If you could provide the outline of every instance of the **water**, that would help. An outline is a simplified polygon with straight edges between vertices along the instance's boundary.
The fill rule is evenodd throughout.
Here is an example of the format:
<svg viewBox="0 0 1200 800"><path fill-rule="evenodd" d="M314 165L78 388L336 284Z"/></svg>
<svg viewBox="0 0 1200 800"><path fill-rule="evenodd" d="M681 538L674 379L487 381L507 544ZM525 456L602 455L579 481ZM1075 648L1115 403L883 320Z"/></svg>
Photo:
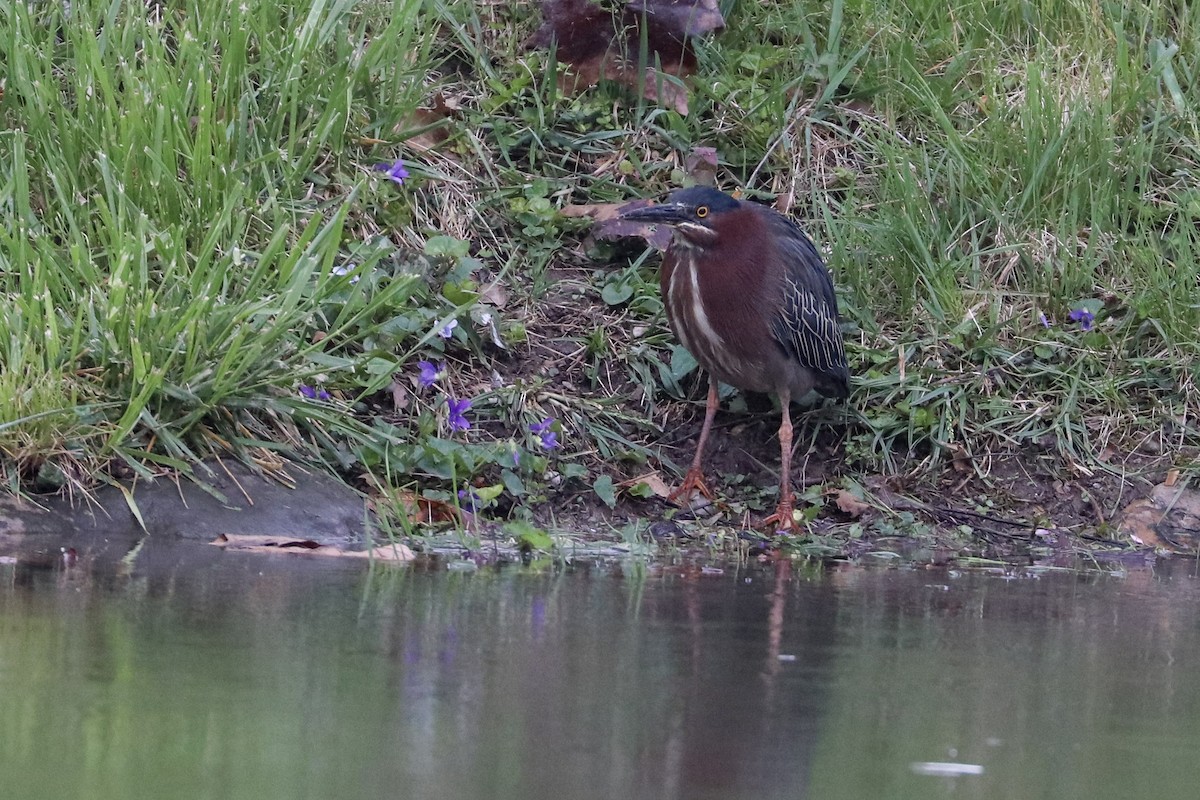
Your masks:
<svg viewBox="0 0 1200 800"><path fill-rule="evenodd" d="M0 772L4 798L522 798L1192 798L1200 779L1200 693L1194 665L1200 662L1200 584L1192 561L1110 575L1047 574L1021 578L922 570L872 570L845 565L777 573L773 566L707 575L697 569L656 571L613 566L484 569L473 573L408 567L370 571L362 564L151 546L128 568L109 555L83 553L74 568L0 565Z"/></svg>

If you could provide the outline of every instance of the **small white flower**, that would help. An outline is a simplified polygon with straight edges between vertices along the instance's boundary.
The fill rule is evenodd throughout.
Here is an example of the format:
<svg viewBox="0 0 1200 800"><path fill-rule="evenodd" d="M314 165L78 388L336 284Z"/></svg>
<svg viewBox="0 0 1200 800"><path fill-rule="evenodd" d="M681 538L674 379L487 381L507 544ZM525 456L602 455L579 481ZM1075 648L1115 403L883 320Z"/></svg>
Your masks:
<svg viewBox="0 0 1200 800"><path fill-rule="evenodd" d="M332 273L337 276L345 276L357 268L357 265L350 263L343 267L335 267L332 269ZM360 276L354 275L350 280L351 285L355 284L360 280Z"/></svg>

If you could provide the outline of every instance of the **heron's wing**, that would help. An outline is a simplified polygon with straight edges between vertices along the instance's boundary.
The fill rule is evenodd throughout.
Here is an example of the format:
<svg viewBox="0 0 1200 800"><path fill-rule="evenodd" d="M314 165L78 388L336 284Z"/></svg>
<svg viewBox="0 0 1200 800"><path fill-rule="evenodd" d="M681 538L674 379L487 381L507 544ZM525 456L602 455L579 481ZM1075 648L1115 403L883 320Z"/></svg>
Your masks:
<svg viewBox="0 0 1200 800"><path fill-rule="evenodd" d="M772 321L772 334L785 351L818 377L818 388L827 394L842 396L848 394L848 369L838 315L836 295L831 276L813 243L796 224L779 214L768 212L773 237L786 264L783 286L784 299L779 313Z"/></svg>

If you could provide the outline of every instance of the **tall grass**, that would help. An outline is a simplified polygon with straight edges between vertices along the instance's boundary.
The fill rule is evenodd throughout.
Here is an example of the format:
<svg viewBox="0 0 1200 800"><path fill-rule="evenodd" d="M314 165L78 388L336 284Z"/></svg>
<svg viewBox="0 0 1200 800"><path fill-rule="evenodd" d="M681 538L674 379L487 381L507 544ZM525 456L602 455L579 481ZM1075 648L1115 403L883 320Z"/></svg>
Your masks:
<svg viewBox="0 0 1200 800"><path fill-rule="evenodd" d="M433 323L480 298L479 264L516 290L460 328L457 342L551 340L583 355L577 374L541 375L529 385L491 379L498 360L459 365L482 376L458 382L492 394L475 409L514 422L556 399L581 451L591 435L607 458L640 447L637 426L604 418L622 398L656 399L679 390L689 368L665 337L651 273L635 264L616 274L578 256L578 224L557 214L560 206L661 194L687 180L685 158L697 145L717 148L720 186L787 206L826 251L842 297L855 383L852 453L876 463L894 456L1033 445L1077 461L1152 438L1163 448L1197 444L1200 357L1200 12L1184 2L851 0L722 2L730 28L702 46L686 118L609 85L570 94L554 78L554 55L521 47L539 21L528 4L339 0L143 5L114 2L1 3L0 198L0 447L6 482L84 480L101 464L125 464L140 473L185 466L206 452L255 447L323 453L345 468L369 450L399 471L421 459L386 449L407 429L347 413L417 351L427 355ZM394 158L415 107L436 91L448 97L445 140L423 152L419 186L398 205L373 164ZM589 267L568 303L600 298L612 314L588 327L580 312L542 313L563 264ZM431 291L423 258L396 247L441 232L473 240L436 246L461 260L444 292ZM335 389L334 403L310 403L296 389L318 383ZM457 471L495 470L491 455ZM612 394L602 414L587 393ZM1070 316L1093 315L1091 331Z"/></svg>
<svg viewBox="0 0 1200 800"><path fill-rule="evenodd" d="M1200 168L1200 77L1195 56L1200 38L1196 12L1181 4L1018 3L1014 4L846 4L840 53L871 44L846 92L865 104L829 128L832 140L847 137L846 122L862 126L850 137L863 171L851 191L815 185L812 200L854 312L865 323L861 343L873 349L898 339L907 356L908 382L879 369L866 381L873 402L924 411L908 414L909 437L941 444L965 442L1031 444L1051 433L1059 451L1084 459L1110 446L1128 448L1133 434L1197 445L1193 417L1200 404L1195 378L1200 352L1200 239L1197 235L1196 177ZM1096 325L1090 333L1069 317L1078 308L1095 313Z"/></svg>
<svg viewBox="0 0 1200 800"><path fill-rule="evenodd" d="M6 54L0 147L0 209L8 223L0 231L0 330L0 449L10 485L55 456L77 456L82 472L115 455L142 473L157 464L183 468L208 450L255 445L304 447L316 427L350 435L359 427L348 415L301 401L296 389L319 373L333 386L341 373L365 373L364 320L400 305L418 288L412 274L360 281L334 273L352 260L366 275L392 252L384 243L355 252L346 227L376 156L356 144L366 136L386 137L420 100L423 51L428 38L417 34L418 0L384 3L247 1L232 5L95 3L86 2L0 5L0 46Z"/></svg>
<svg viewBox="0 0 1200 800"><path fill-rule="evenodd" d="M853 448L873 459L922 451L937 458L951 446L977 452L1032 444L1078 461L1152 437L1162 448L1199 444L1200 370L1200 182L1200 14L1190 4L1165 2L1103 3L1049 0L1009 3L835 0L812 4L780 2L723 3L730 27L701 48L688 118L644 108L623 89L608 86L557 102L558 115L538 114L552 128L515 151L502 136L482 141L519 172L551 179L550 194L577 202L662 194L688 178L681 168L693 146L715 146L721 161L718 183L760 200L782 199L825 249L843 298L857 391L853 400L868 430ZM530 98L492 106L491 131L514 127L555 96L551 84ZM534 72L545 57L533 53L513 73ZM611 152L592 156L586 145L602 141ZM1096 322L1089 331L1076 319L1086 311ZM630 364L636 382L653 372ZM586 132L572 128L581 115L592 123ZM547 161L573 173L561 179Z"/></svg>

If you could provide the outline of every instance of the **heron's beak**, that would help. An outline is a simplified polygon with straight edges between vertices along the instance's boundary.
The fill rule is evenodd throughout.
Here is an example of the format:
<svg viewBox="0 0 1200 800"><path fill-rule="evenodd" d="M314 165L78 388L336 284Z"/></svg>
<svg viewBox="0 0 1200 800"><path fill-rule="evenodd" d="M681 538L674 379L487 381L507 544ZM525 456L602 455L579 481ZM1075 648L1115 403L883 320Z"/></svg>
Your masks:
<svg viewBox="0 0 1200 800"><path fill-rule="evenodd" d="M657 205L637 207L619 213L618 218L622 220L655 224L676 225L692 219L691 210L682 205L665 203Z"/></svg>

